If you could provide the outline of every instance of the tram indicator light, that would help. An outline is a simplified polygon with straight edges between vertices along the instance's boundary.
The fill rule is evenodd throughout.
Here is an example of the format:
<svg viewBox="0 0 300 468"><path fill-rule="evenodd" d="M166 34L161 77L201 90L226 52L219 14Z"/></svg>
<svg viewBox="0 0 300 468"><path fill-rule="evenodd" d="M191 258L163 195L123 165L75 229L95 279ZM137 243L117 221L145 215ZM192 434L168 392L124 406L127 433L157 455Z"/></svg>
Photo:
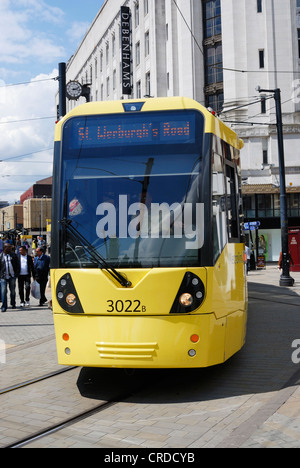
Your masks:
<svg viewBox="0 0 300 468"><path fill-rule="evenodd" d="M195 334L191 336L191 342L196 343L198 343L200 339L198 335L196 334Z"/></svg>

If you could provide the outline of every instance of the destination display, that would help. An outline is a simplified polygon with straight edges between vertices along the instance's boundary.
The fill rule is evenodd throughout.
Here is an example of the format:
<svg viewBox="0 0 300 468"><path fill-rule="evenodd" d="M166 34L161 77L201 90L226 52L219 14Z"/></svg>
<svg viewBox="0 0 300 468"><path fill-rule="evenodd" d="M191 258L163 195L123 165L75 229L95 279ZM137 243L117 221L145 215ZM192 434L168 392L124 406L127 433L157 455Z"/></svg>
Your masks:
<svg viewBox="0 0 300 468"><path fill-rule="evenodd" d="M68 126L72 124L71 135L70 147L75 148L97 147L114 145L121 146L125 145L148 144L174 144L195 143L195 116L191 115L186 118L182 118L158 119L145 119L141 113L138 118L133 119L121 118L110 122L109 119L101 119L94 117L86 119L82 118L80 122L76 119L69 121Z"/></svg>

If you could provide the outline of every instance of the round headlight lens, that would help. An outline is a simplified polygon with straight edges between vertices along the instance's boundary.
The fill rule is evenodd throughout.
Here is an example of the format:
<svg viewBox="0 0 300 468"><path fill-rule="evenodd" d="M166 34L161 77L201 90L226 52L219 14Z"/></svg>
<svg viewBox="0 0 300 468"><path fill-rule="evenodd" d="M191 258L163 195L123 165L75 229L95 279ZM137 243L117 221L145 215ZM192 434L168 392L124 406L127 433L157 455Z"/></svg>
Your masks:
<svg viewBox="0 0 300 468"><path fill-rule="evenodd" d="M76 305L77 300L75 295L73 294L69 294L66 298L66 302L68 306L73 307Z"/></svg>
<svg viewBox="0 0 300 468"><path fill-rule="evenodd" d="M181 295L179 301L182 306L187 307L191 306L193 302L193 298L191 294L189 293L185 293Z"/></svg>

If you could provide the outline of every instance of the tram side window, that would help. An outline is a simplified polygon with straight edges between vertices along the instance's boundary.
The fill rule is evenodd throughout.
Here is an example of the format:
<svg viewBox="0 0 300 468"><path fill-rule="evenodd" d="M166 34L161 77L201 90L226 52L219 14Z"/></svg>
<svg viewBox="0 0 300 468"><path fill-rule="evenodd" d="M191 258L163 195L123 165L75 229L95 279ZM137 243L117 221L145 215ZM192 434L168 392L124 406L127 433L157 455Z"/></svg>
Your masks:
<svg viewBox="0 0 300 468"><path fill-rule="evenodd" d="M235 170L231 165L226 164L226 183L227 201L228 223L229 235L229 239L237 239L239 236L238 221L237 198L237 184Z"/></svg>
<svg viewBox="0 0 300 468"><path fill-rule="evenodd" d="M213 165L213 181L212 185L213 189L212 197L213 201L213 252L214 264L222 252L228 240L227 228L226 213L226 194L225 189L224 168L223 161L222 157L215 153L214 152Z"/></svg>

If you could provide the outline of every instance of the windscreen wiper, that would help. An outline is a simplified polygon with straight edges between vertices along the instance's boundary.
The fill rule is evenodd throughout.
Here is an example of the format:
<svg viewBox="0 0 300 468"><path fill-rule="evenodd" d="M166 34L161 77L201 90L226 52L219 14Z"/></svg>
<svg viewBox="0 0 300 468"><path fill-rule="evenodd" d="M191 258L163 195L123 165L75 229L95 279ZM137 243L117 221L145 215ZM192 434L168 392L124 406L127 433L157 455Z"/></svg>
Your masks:
<svg viewBox="0 0 300 468"><path fill-rule="evenodd" d="M84 249L90 256L98 265L100 267L104 269L117 281L124 287L131 287L132 283L129 281L120 273L108 264L105 259L101 256L93 245L88 241L85 238L72 224L72 220L65 218L59 221L72 235L80 244Z"/></svg>

